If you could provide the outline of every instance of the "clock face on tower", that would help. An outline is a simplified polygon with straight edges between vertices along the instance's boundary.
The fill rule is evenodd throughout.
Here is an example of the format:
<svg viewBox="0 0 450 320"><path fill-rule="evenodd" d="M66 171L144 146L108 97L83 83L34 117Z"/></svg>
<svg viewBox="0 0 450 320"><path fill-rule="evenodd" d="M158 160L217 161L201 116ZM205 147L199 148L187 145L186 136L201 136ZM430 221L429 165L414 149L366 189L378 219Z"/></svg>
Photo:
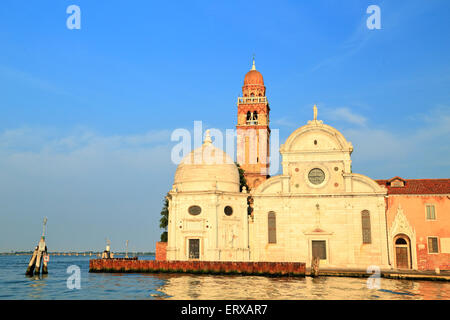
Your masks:
<svg viewBox="0 0 450 320"><path fill-rule="evenodd" d="M325 175L324 171L318 168L315 168L311 170L308 175L308 178L311 183L315 185L320 185L325 179Z"/></svg>

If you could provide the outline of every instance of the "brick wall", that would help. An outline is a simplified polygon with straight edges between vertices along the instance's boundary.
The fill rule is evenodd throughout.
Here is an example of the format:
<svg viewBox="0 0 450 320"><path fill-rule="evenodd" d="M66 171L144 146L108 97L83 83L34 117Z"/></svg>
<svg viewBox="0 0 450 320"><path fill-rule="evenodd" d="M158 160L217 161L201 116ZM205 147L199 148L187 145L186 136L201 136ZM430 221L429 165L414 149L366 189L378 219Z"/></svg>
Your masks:
<svg viewBox="0 0 450 320"><path fill-rule="evenodd" d="M161 272L180 272L189 273L212 274L230 274L253 275L292 276L305 276L305 263L277 262L223 262L201 261L175 261L153 260L133 260L99 259L90 260L89 272L150 272L154 273Z"/></svg>
<svg viewBox="0 0 450 320"><path fill-rule="evenodd" d="M155 260L160 260L158 261L165 260L166 260L166 254L167 242L157 242L156 245L155 256Z"/></svg>

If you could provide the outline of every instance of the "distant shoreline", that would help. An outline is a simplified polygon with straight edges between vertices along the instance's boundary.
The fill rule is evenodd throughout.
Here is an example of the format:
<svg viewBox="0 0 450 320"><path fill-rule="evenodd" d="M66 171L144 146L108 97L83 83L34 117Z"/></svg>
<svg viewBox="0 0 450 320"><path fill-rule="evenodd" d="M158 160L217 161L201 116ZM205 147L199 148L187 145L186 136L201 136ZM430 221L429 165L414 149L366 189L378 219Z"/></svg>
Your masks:
<svg viewBox="0 0 450 320"><path fill-rule="evenodd" d="M58 251L53 252L49 251L51 252L47 252L51 255L60 255L64 254L77 255L75 254L82 255L97 254L103 252L101 251L96 252L92 251L82 252L70 251L56 252ZM32 251L18 251L14 252L0 252L0 256L22 255L30 255L34 252ZM128 252L129 257L130 256L134 256L155 255L155 253L153 252ZM115 256L116 255L124 255L127 253L123 252L113 252Z"/></svg>

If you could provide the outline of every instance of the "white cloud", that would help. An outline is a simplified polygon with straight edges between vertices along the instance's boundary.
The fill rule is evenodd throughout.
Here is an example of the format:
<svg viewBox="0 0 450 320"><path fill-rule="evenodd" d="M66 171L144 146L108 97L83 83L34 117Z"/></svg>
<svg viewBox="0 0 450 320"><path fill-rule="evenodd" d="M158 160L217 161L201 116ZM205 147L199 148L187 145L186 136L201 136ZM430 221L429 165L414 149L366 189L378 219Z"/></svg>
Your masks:
<svg viewBox="0 0 450 320"><path fill-rule="evenodd" d="M365 126L367 121L367 118L352 111L347 107L337 107L339 108L334 108L332 109L328 108L324 108L324 112L326 117L332 120L337 121L343 121L360 126Z"/></svg>
<svg viewBox="0 0 450 320"><path fill-rule="evenodd" d="M9 79L23 83L32 87L38 88L38 89L57 94L63 94L67 96L68 92L45 79L40 78L30 73L26 72L3 65L0 65L0 70L3 76L5 76Z"/></svg>
<svg viewBox="0 0 450 320"><path fill-rule="evenodd" d="M297 125L291 121L286 117L282 117L271 121L272 124L274 125L286 127L294 127Z"/></svg>
<svg viewBox="0 0 450 320"><path fill-rule="evenodd" d="M374 128L368 125L342 130L347 139L353 143L355 150L352 158L355 169L362 171L373 178L389 178L397 175L406 178L450 178L450 107L440 106L433 109L426 115L419 117L414 117L417 121L414 125L415 129L398 131L395 126L391 130ZM409 126L401 126L404 128Z"/></svg>
<svg viewBox="0 0 450 320"><path fill-rule="evenodd" d="M48 223L50 250L100 250L106 235L116 244L127 239L140 250L154 251L154 241L160 240L159 215L164 194L171 188L175 166L170 159L171 143L169 130L147 132L142 134L102 136L85 129L78 130L65 135L59 135L53 130L26 128L21 128L0 132L0 227L0 251L15 248L30 249L38 239L41 221L44 216L48 216Z"/></svg>

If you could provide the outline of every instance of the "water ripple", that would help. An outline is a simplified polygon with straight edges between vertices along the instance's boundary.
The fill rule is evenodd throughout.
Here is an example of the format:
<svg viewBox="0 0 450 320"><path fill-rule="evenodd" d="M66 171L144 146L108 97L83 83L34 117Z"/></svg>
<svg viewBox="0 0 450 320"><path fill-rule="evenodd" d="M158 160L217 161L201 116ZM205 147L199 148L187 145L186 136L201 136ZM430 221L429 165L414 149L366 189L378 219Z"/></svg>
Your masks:
<svg viewBox="0 0 450 320"><path fill-rule="evenodd" d="M435 299L450 300L450 284L445 282L381 279L381 288L377 290L368 289L366 279L356 278L328 277L310 278L272 278L253 276L226 276L171 274L110 274L88 273L89 263L89 257L76 257L52 256L49 266L49 274L45 276L34 276L28 277L24 275L30 256L0 256L0 299L158 299L185 299L232 300L236 299L261 300L271 299L276 300L326 299L365 300L408 300ZM66 271L70 265L78 265L81 270L81 290L68 290L66 283L69 276ZM152 259L155 257L142 257Z"/></svg>

